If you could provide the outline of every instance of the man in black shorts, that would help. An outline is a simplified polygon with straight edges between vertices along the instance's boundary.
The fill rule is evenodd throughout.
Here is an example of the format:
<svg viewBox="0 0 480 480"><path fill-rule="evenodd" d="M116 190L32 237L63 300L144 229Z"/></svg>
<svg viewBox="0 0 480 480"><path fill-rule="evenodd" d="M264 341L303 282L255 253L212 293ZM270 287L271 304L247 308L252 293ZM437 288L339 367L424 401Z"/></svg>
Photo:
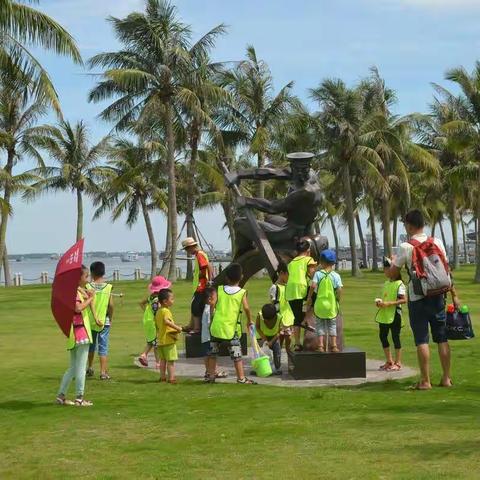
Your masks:
<svg viewBox="0 0 480 480"><path fill-rule="evenodd" d="M408 287L408 299L410 323L416 344L418 361L421 374L421 379L414 387L419 390L431 390L430 371L429 325L433 341L437 346L443 373L439 386L448 387L452 386L450 374L450 349L446 333L445 294L428 297L416 294L411 280ZM418 210L411 210L405 217L405 228L410 239L422 243L426 241L428 237L424 232L424 219L422 213ZM412 255L414 247L409 243L401 243L399 254L393 260L392 269L399 273L404 265L410 273L412 270ZM446 252L443 243L435 237L433 241L446 258ZM452 302L458 307L459 302L454 286L451 287Z"/></svg>

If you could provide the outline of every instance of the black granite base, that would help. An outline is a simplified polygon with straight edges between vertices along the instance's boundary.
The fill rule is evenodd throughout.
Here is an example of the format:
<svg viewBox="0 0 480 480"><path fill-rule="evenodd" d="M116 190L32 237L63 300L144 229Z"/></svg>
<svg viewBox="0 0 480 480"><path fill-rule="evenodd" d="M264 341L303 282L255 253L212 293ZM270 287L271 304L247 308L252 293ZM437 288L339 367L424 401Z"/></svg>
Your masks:
<svg viewBox="0 0 480 480"><path fill-rule="evenodd" d="M201 342L201 336L198 332L198 334L191 334L185 335L185 352L187 358L195 358L203 356L203 352ZM247 337L246 333L243 333L240 340L242 349L242 355L246 356L248 352L247 345ZM221 344L219 351L219 356L229 356L228 347L226 344Z"/></svg>
<svg viewBox="0 0 480 480"><path fill-rule="evenodd" d="M289 374L298 380L309 379L333 379L356 378L366 378L366 353L354 347L346 347L342 352L336 353L302 352L291 352L289 355L288 366Z"/></svg>

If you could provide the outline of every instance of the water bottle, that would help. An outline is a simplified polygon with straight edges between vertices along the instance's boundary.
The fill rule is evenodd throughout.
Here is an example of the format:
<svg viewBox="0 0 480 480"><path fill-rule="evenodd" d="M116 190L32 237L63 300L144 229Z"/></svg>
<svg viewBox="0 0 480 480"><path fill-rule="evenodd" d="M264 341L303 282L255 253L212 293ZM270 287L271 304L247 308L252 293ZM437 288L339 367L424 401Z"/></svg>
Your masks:
<svg viewBox="0 0 480 480"><path fill-rule="evenodd" d="M460 312L463 314L465 314L469 313L469 307L466 305L462 305L460 309Z"/></svg>

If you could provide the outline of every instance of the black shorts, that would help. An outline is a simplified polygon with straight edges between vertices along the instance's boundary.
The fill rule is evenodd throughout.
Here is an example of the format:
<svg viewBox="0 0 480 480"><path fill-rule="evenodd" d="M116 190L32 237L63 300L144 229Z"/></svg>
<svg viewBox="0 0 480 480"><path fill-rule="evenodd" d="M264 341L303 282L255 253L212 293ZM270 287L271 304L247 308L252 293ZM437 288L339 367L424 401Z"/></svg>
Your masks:
<svg viewBox="0 0 480 480"><path fill-rule="evenodd" d="M202 317L205 305L205 293L203 292L198 292L198 291L194 293L191 304L191 314L195 317Z"/></svg>
<svg viewBox="0 0 480 480"><path fill-rule="evenodd" d="M409 314L411 327L414 337L416 346L429 343L430 336L429 333L429 325L432 337L434 343L443 343L447 342L446 323L445 300L443 295L427 297L417 301L409 301Z"/></svg>

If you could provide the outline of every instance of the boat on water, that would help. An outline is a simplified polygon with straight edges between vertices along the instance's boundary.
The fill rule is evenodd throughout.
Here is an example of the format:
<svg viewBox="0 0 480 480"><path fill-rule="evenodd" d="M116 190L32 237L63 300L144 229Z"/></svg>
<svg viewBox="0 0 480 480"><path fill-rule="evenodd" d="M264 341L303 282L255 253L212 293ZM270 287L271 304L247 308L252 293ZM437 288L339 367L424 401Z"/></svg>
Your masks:
<svg viewBox="0 0 480 480"><path fill-rule="evenodd" d="M125 263L137 262L139 257L137 253L135 252L127 252L121 256L121 261Z"/></svg>
<svg viewBox="0 0 480 480"><path fill-rule="evenodd" d="M59 260L60 256L57 254L52 254L50 257L51 260Z"/></svg>
<svg viewBox="0 0 480 480"><path fill-rule="evenodd" d="M22 262L24 259L24 257L22 256L18 257L14 260L17 262Z"/></svg>

